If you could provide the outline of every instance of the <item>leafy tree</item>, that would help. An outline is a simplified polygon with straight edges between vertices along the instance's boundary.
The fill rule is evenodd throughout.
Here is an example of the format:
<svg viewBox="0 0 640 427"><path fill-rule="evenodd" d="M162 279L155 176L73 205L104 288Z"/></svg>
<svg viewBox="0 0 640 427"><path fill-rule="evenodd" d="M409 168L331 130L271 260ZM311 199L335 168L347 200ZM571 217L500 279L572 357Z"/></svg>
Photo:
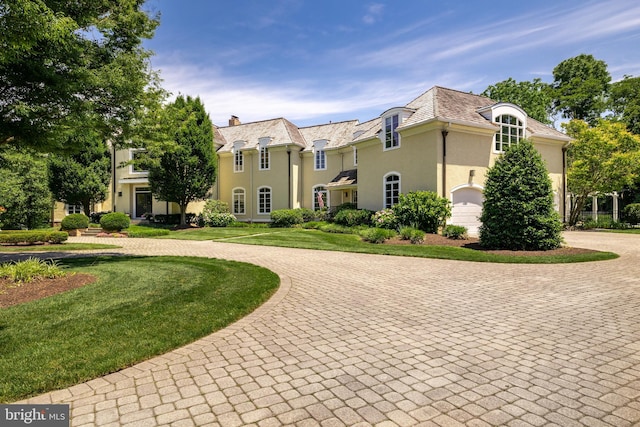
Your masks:
<svg viewBox="0 0 640 427"><path fill-rule="evenodd" d="M566 118L584 120L591 124L595 124L597 120L606 109L606 99L609 89L610 75L607 69L607 65L604 61L595 59L592 55L582 54L563 61L553 69L554 82L552 86L554 99L553 104L554 108Z"/></svg>
<svg viewBox="0 0 640 427"><path fill-rule="evenodd" d="M561 236L562 224L558 214L554 209L552 184L542 157L529 140L523 140L518 144L510 146L488 171L485 184L483 209L480 219L482 223L479 236L481 245L490 248L516 250L547 250L559 247L562 241Z"/></svg>
<svg viewBox="0 0 640 427"><path fill-rule="evenodd" d="M111 176L111 161L110 150L97 133L89 131L89 133L73 136L69 145L80 147L80 151L74 154L66 155L49 155L49 187L55 199L72 205L82 204L85 216L90 216L92 204L102 202L106 199Z"/></svg>
<svg viewBox="0 0 640 427"><path fill-rule="evenodd" d="M182 226L186 223L186 208L189 202L205 199L216 179L217 160L213 142L213 125L200 99L180 96L173 103L168 105L165 112L165 124L171 131L174 145L168 146L161 152L151 150L146 160L149 173L149 181L152 192L157 199L177 203L180 207L181 221Z"/></svg>
<svg viewBox="0 0 640 427"><path fill-rule="evenodd" d="M543 123L548 124L552 123L550 116L552 108L552 99L550 86L537 77L532 81L526 81L516 82L512 77L508 79L489 86L485 90L482 94L496 101L512 103L521 107L531 117Z"/></svg>
<svg viewBox="0 0 640 427"><path fill-rule="evenodd" d="M47 174L46 159L38 154L12 148L6 147L0 150L0 205L7 210L2 216L3 227L9 229L18 229L24 226L30 229L44 227L50 219L53 200L47 185Z"/></svg>
<svg viewBox="0 0 640 427"><path fill-rule="evenodd" d="M609 105L615 117L619 118L622 122L626 124L628 130L636 135L640 135L640 77L634 77L625 75L623 80L613 83L610 89Z"/></svg>
<svg viewBox="0 0 640 427"><path fill-rule="evenodd" d="M82 133L88 129L102 132L104 139L110 138L117 142L128 140L143 111L142 107L157 103L162 93L156 75L149 67L150 52L141 47L142 39L151 38L159 21L142 10L144 0L61 1L57 0L3 0L0 4L0 111L0 146L10 143L24 147L28 146L45 151L75 151L74 140L68 136Z"/></svg>
<svg viewBox="0 0 640 427"><path fill-rule="evenodd" d="M569 222L572 226L576 224L588 198L597 193L610 193L614 191L619 191L632 184L640 178L640 136L632 134L626 129L623 123L606 120L600 120L595 127L590 127L585 121L573 120L564 125L568 135L575 139L569 147L567 155L568 164L567 175L568 190L572 194L573 202L571 209Z"/></svg>
<svg viewBox="0 0 640 427"><path fill-rule="evenodd" d="M449 200L439 196L436 193L427 191L416 191L405 194L400 194L398 203L392 207L398 222L402 226L410 226L421 230L427 233L437 233L439 227L443 227L448 219L451 215L451 209Z"/></svg>

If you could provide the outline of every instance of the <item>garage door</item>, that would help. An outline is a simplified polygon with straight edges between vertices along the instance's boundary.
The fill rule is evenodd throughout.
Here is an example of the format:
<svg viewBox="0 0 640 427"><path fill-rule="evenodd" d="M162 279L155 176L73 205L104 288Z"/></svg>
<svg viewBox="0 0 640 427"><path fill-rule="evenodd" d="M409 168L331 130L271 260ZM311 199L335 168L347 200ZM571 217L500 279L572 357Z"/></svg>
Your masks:
<svg viewBox="0 0 640 427"><path fill-rule="evenodd" d="M472 188L462 188L453 192L453 201L451 223L456 225L460 225L466 227L470 235L477 235L481 224L479 218L482 212L483 196L480 190Z"/></svg>

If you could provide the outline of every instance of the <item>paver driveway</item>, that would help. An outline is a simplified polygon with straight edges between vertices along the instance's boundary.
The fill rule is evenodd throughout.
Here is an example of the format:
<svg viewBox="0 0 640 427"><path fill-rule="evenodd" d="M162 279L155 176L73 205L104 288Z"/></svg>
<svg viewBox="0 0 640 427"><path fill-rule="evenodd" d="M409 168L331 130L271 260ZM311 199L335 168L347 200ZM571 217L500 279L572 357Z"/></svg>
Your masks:
<svg viewBox="0 0 640 427"><path fill-rule="evenodd" d="M573 265L502 265L251 246L223 243L135 239L122 240L124 253L210 256L251 262L269 268L282 276L281 290L265 305L235 325L180 349L103 378L31 399L32 403L62 402L72 404L72 425L129 425L133 426L180 425L284 425L479 426L602 425L619 426L640 425L640 236L597 233L566 233L569 245L617 251L623 256L617 260Z"/></svg>

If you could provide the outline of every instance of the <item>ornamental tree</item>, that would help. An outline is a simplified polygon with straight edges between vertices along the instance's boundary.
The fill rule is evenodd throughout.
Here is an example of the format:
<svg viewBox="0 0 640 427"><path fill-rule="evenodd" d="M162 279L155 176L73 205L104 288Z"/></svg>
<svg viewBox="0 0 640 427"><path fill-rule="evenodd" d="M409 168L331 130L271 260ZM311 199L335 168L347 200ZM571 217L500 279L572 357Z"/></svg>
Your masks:
<svg viewBox="0 0 640 427"><path fill-rule="evenodd" d="M550 114L552 110L552 100L550 86L537 77L532 81L526 81L516 82L512 77L508 79L489 86L485 90L482 94L496 101L513 103L524 109L528 116L546 124L551 124Z"/></svg>
<svg viewBox="0 0 640 427"><path fill-rule="evenodd" d="M157 146L149 152L147 157L144 161L149 171L148 177L152 193L159 200L177 203L180 207L181 220L180 225L186 225L186 210L188 203L206 198L215 182L217 166L217 159L213 142L213 125L200 99L180 96L175 101L166 107L164 124L173 141L162 149Z"/></svg>
<svg viewBox="0 0 640 427"><path fill-rule="evenodd" d="M616 191L620 191L626 187L631 186L640 178L640 136L630 133L623 123L606 120L600 120L594 127L590 127L585 121L573 120L564 125L568 135L575 139L569 147L567 155L567 179L568 189L572 196L572 203L569 220L570 225L576 224L588 198L597 193L610 193Z"/></svg>
<svg viewBox="0 0 640 427"><path fill-rule="evenodd" d="M628 130L636 135L640 135L640 77L633 77L625 75L623 79L611 85L609 100L609 105L615 117L619 118L622 122L626 124Z"/></svg>
<svg viewBox="0 0 640 427"><path fill-rule="evenodd" d="M106 199L111 176L111 158L109 148L95 131L73 136L70 144L80 147L80 151L70 155L49 155L49 187L55 199L71 205L82 204L85 216L90 216L92 204L102 202Z"/></svg>
<svg viewBox="0 0 640 427"><path fill-rule="evenodd" d="M148 64L151 52L142 48L142 40L152 37L159 20L143 10L144 0L57 1L51 0L3 0L0 4L0 129L0 146L11 143L23 147L31 147L43 151L74 152L78 141L69 137L90 130L100 131L104 138L117 142L128 141L144 107L158 102L161 94L157 77Z"/></svg>
<svg viewBox="0 0 640 427"><path fill-rule="evenodd" d="M542 157L529 140L521 140L519 144L511 145L487 172L484 193L484 202L480 219L482 223L479 236L481 245L493 249L524 250L548 250L558 248L562 241L561 235L562 225L558 214L554 209L554 201L551 181Z"/></svg>

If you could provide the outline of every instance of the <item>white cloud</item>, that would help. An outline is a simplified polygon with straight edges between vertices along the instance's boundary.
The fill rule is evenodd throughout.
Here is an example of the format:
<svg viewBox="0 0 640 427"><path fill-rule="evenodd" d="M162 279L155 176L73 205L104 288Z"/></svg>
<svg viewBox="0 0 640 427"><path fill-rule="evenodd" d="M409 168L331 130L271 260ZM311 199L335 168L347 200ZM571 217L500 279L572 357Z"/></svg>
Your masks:
<svg viewBox="0 0 640 427"><path fill-rule="evenodd" d="M382 15L384 8L383 4L376 3L368 6L367 11L363 18L362 17L363 22L370 25L376 23Z"/></svg>

